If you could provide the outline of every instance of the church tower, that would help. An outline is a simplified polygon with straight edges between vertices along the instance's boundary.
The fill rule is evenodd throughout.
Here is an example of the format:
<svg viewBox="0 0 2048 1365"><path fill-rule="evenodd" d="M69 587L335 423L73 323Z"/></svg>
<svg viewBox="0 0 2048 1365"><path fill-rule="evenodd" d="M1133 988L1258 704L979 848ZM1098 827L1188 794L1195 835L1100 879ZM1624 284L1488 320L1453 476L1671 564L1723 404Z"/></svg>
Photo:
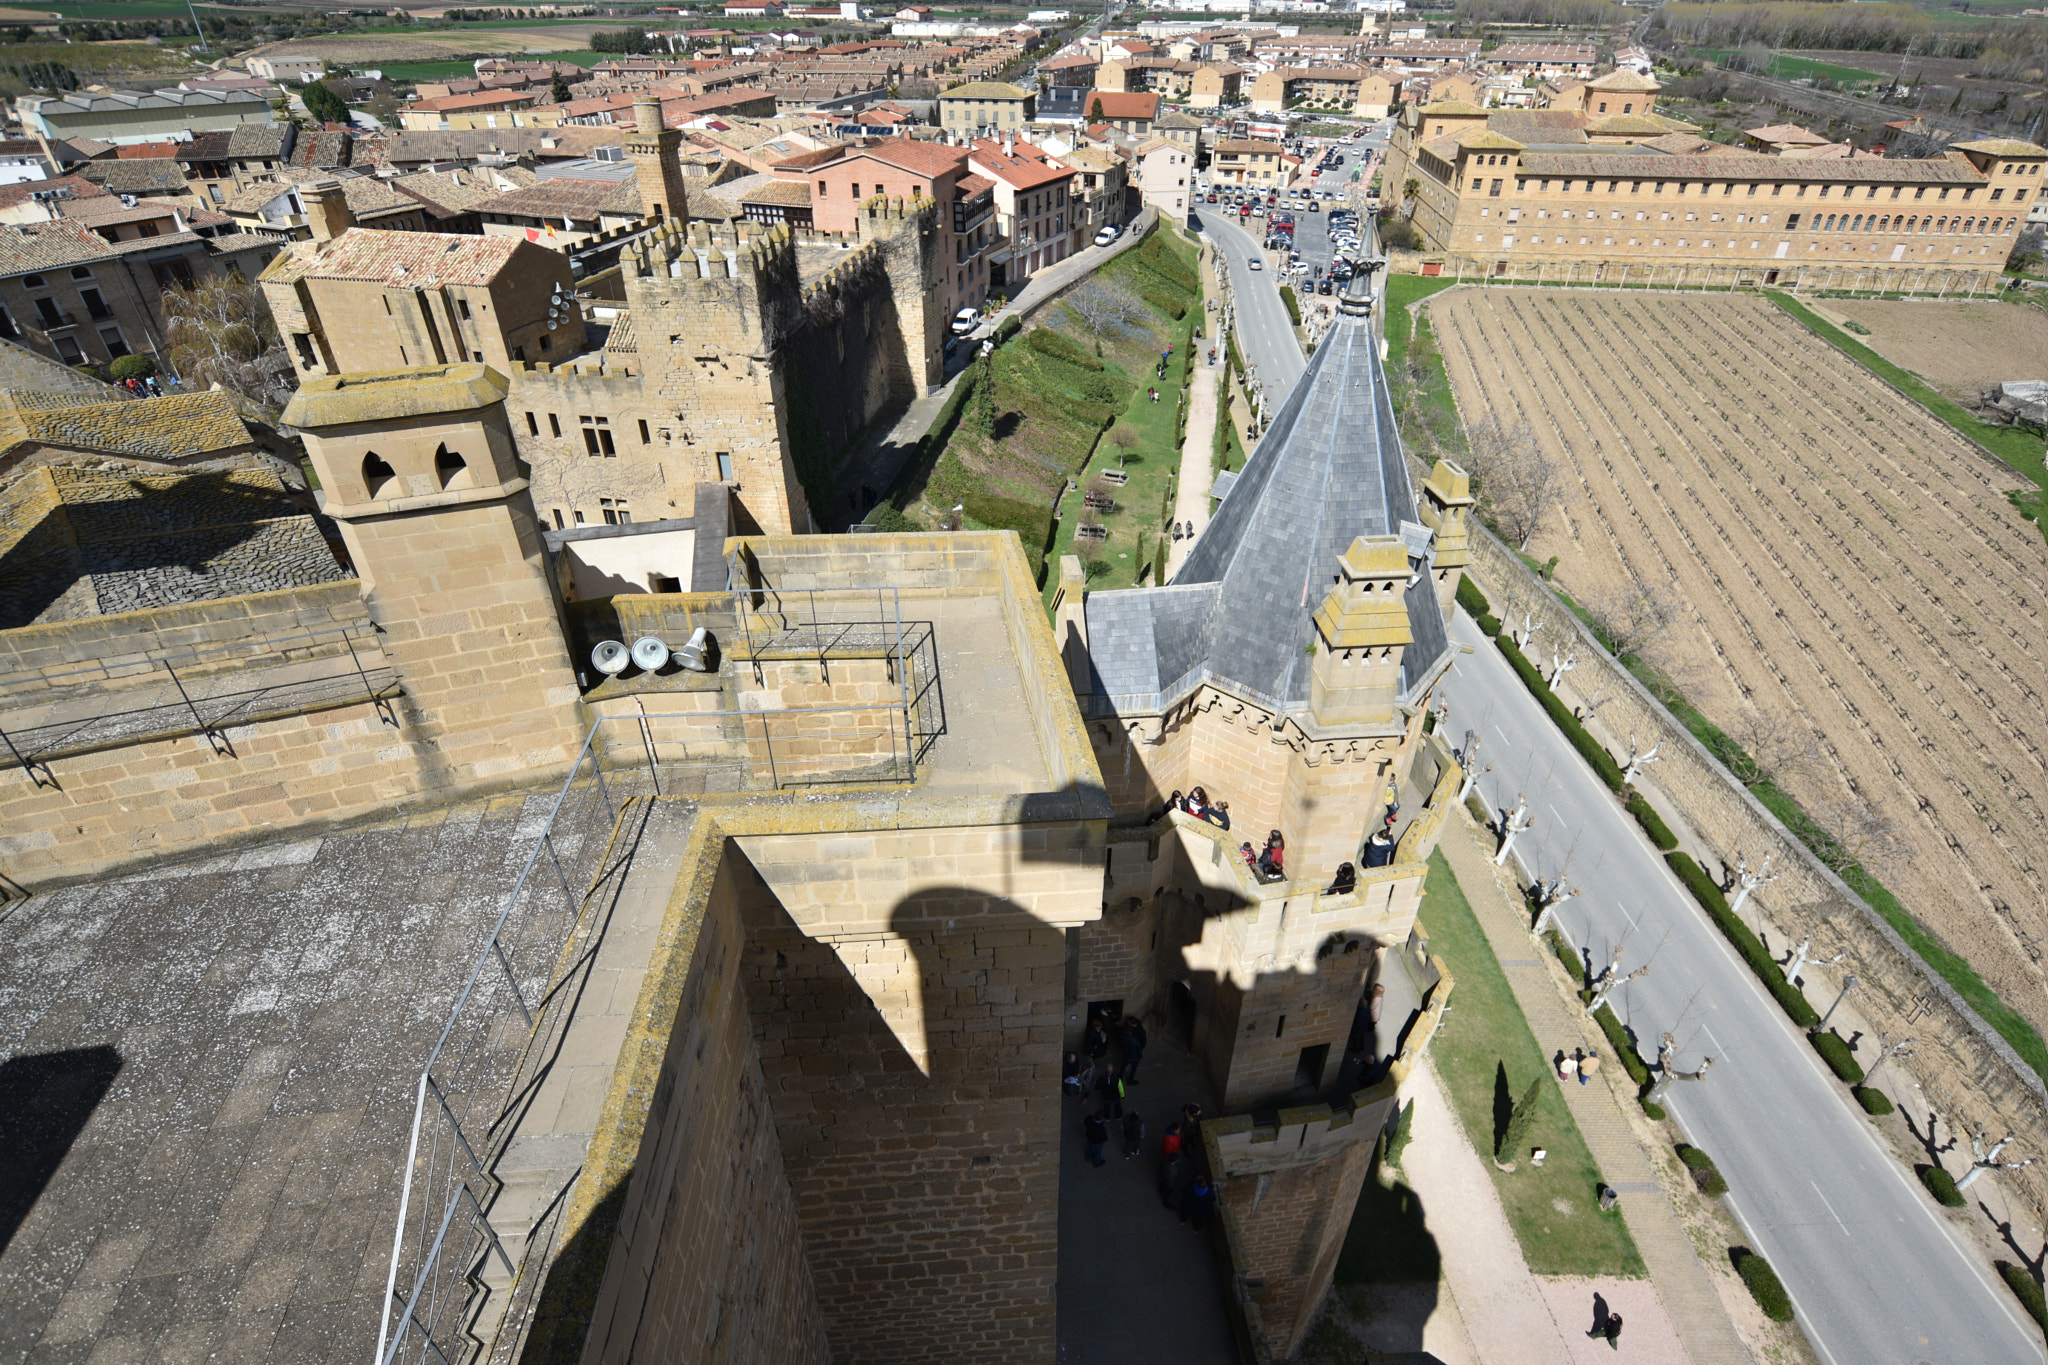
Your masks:
<svg viewBox="0 0 2048 1365"><path fill-rule="evenodd" d="M283 419L300 430L319 481L323 512L338 522L388 659L403 686L411 715L405 730L457 784L529 779L566 768L580 750L585 726L537 525L504 410L507 381L484 365L472 363L312 378L297 392Z"/></svg>

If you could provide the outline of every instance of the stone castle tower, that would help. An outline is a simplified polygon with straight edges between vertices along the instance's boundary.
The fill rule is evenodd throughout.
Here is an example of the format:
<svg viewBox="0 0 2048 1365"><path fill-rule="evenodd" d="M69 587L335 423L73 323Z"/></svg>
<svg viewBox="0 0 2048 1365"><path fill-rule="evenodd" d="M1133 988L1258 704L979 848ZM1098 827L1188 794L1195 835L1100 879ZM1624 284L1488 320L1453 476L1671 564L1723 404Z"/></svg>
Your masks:
<svg viewBox="0 0 2048 1365"><path fill-rule="evenodd" d="M489 780L568 764L584 739L577 689L544 560L541 539L504 411L506 380L484 365L471 363L311 379L300 388L284 418L301 430L322 490L324 512L338 523L388 659L403 682L417 721L408 731L433 750L451 782Z"/></svg>
<svg viewBox="0 0 2048 1365"><path fill-rule="evenodd" d="M1438 464L1419 503L1388 408L1363 271L1337 322L1177 575L1162 587L1088 594L1075 562L1064 565L1056 629L1117 817L1111 828L1107 915L1081 930L1078 997L1091 1007L1152 1012L1188 1037L1223 1098L1225 1117L1203 1127L1220 1194L1257 1291L1267 1346L1276 1359L1297 1352L1329 1283L1376 1137L1450 987L1413 935L1429 863L1458 784L1458 766L1423 724L1454 655L1444 624L1464 557L1469 481L1454 465ZM1167 795L1198 787L1229 806L1230 830L1167 807ZM1241 846L1263 847L1271 831L1285 838L1285 873L1265 878L1246 865ZM1283 1143L1248 1115L1277 1108L1290 1132ZM1380 1024L1367 1024L1368 991L1383 1001Z"/></svg>

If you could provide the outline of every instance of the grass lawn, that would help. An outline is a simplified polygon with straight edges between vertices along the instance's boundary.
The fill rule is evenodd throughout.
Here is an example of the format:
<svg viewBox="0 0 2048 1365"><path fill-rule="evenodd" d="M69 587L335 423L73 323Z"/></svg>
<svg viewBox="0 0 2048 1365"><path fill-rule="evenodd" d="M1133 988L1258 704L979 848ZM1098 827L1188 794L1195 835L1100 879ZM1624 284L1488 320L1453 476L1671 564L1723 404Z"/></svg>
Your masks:
<svg viewBox="0 0 2048 1365"><path fill-rule="evenodd" d="M1826 79L1845 84L1888 81L1892 78L1884 74L1780 53L1774 59L1768 74L1779 79L1792 80L1811 78ZM1693 56L1725 64L1733 54L1731 49L1698 48L1692 51Z"/></svg>
<svg viewBox="0 0 2048 1365"><path fill-rule="evenodd" d="M1535 1079L1552 1077L1551 1049L1540 1045L1531 1032L1495 956L1442 852L1433 854L1421 912L1433 950L1442 956L1456 981L1453 1003L1429 1053L1470 1140L1490 1146L1512 1105ZM1540 1169L1523 1160L1515 1174L1488 1168L1531 1272L1542 1275L1641 1277L1646 1271L1619 1212L1602 1215L1596 1203L1601 1176L1574 1123L1558 1083L1545 1078L1529 1143L1548 1148L1549 1156Z"/></svg>
<svg viewBox="0 0 2048 1365"><path fill-rule="evenodd" d="M974 423L978 395L968 392L960 418L928 470L908 474L890 498L914 530L935 525L959 509L959 524L966 529L1015 529L1037 570L1041 551L1050 549L1049 563L1074 550L1075 529L1084 520L1107 527L1092 587L1131 587L1141 567L1154 562L1166 523L1170 484L1177 473L1176 418L1189 351L1188 336L1200 313L1194 248L1170 230L1155 230L1141 247L1125 251L1098 276L1149 294L1125 327L1090 328L1065 302L1035 312L1031 324L995 351L990 362L995 388L994 431L986 435ZM1083 497L1105 467L1115 468L1121 455L1128 482L1110 491L1118 508L1103 515L1083 507ZM1112 428L1127 428L1134 438L1128 452L1107 437ZM1175 351L1164 378L1154 376L1160 353L1170 344ZM1057 586L1055 572L1041 575L1048 594ZM1147 388L1160 389L1160 402L1149 402ZM1174 320L1168 306L1180 306L1186 316ZM1070 478L1078 491L1064 493Z"/></svg>

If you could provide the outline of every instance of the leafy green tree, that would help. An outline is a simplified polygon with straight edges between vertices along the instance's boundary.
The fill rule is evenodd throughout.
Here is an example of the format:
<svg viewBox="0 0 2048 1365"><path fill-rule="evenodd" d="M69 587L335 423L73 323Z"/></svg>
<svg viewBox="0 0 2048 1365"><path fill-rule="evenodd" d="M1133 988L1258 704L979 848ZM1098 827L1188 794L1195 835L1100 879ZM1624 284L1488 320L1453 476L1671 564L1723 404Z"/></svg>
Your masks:
<svg viewBox="0 0 2048 1365"><path fill-rule="evenodd" d="M317 81L307 85L302 93L302 99L310 116L318 123L349 123L350 117L345 101L326 81Z"/></svg>
<svg viewBox="0 0 2048 1365"><path fill-rule="evenodd" d="M988 353L983 353L974 361L973 386L970 417L973 428L984 437L993 437L998 414L992 360Z"/></svg>
<svg viewBox="0 0 2048 1365"><path fill-rule="evenodd" d="M118 381L130 379L146 379L158 372L155 360L147 355L131 353L114 359L109 368L110 377Z"/></svg>
<svg viewBox="0 0 2048 1365"><path fill-rule="evenodd" d="M1527 1143L1528 1133L1535 1119L1535 1112L1546 1078L1539 1075L1531 1084L1522 1097L1514 1106L1495 1153L1496 1164L1508 1170L1514 1170L1516 1155Z"/></svg>

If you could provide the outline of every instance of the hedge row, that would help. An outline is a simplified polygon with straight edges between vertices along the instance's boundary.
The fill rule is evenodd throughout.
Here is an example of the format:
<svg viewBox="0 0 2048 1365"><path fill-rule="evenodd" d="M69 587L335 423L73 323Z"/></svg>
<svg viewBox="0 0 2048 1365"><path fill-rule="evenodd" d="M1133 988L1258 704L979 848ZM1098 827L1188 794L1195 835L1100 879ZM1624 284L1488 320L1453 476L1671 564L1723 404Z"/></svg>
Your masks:
<svg viewBox="0 0 2048 1365"><path fill-rule="evenodd" d="M1456 602L1470 615L1476 618L1490 613L1490 603L1472 577L1468 574L1462 574L1456 593Z"/></svg>
<svg viewBox="0 0 2048 1365"><path fill-rule="evenodd" d="M1649 1072L1637 1053L1636 1048L1610 1005L1604 1004L1593 1015L1622 1065L1640 1089L1646 1089L1651 1083Z"/></svg>
<svg viewBox="0 0 2048 1365"><path fill-rule="evenodd" d="M1497 638L1502 631L1502 624L1499 619L1489 614L1481 614L1476 619L1476 623L1485 635L1491 638Z"/></svg>
<svg viewBox="0 0 2048 1365"><path fill-rule="evenodd" d="M1140 290L1141 296L1147 303L1177 321L1182 319L1186 314L1186 305L1163 290L1146 287Z"/></svg>
<svg viewBox="0 0 2048 1365"><path fill-rule="evenodd" d="M1803 1028L1811 1028L1818 1024L1819 1016L1796 986L1786 980L1782 970L1755 934L1732 913L1722 892L1689 855L1680 851L1666 854L1667 862L1791 1019Z"/></svg>
<svg viewBox="0 0 2048 1365"><path fill-rule="evenodd" d="M1793 1320L1794 1313L1790 1298L1774 1270L1763 1257L1745 1247L1731 1249L1731 1259L1739 1275L1766 1316L1774 1321L1788 1322Z"/></svg>
<svg viewBox="0 0 2048 1365"><path fill-rule="evenodd" d="M2000 1260L1995 1263L2001 1275L2027 1311L2044 1329L2048 1329L2048 1295L2044 1295L2043 1286L2027 1269L2011 1262Z"/></svg>
<svg viewBox="0 0 2048 1365"><path fill-rule="evenodd" d="M1640 793L1631 790L1627 802L1627 809L1659 850L1667 853L1676 849L1678 845L1677 837L1654 809Z"/></svg>
<svg viewBox="0 0 2048 1365"><path fill-rule="evenodd" d="M1583 987L1585 972L1583 960L1558 931L1553 929L1545 932L1545 940L1558 960L1563 964L1569 977L1581 987L1581 999L1585 998Z"/></svg>
<svg viewBox="0 0 2048 1365"><path fill-rule="evenodd" d="M1853 1091L1858 1101L1868 1114L1875 1116L1884 1116L1894 1112L1894 1105L1883 1092L1866 1086L1859 1085Z"/></svg>
<svg viewBox="0 0 2048 1365"><path fill-rule="evenodd" d="M1301 312L1298 300L1295 292L1291 286L1283 285L1278 292L1287 310L1293 325L1297 327L1301 326Z"/></svg>
<svg viewBox="0 0 2048 1365"><path fill-rule="evenodd" d="M1695 1184L1702 1193L1710 1197L1720 1197L1728 1192L1728 1184L1710 1157L1698 1148L1680 1143L1676 1149L1678 1156L1691 1174Z"/></svg>
<svg viewBox="0 0 2048 1365"><path fill-rule="evenodd" d="M1038 327L1026 335L1025 344L1032 350L1055 357L1082 368L1099 372L1105 369L1104 361L1070 338L1048 327Z"/></svg>
<svg viewBox="0 0 2048 1365"><path fill-rule="evenodd" d="M1022 326L1021 318L1013 314L1002 319L998 324L993 334L993 341L999 347L1015 336Z"/></svg>
<svg viewBox="0 0 2048 1365"><path fill-rule="evenodd" d="M1954 1178L1945 1170L1937 1165L1916 1165L1916 1172L1924 1185L1941 1206L1953 1208L1965 1207L1966 1199L1958 1189Z"/></svg>
<svg viewBox="0 0 2048 1365"><path fill-rule="evenodd" d="M1864 1071L1851 1052L1846 1042L1832 1029L1825 1032L1809 1034L1809 1039L1816 1050L1839 1078L1852 1086L1860 1085L1864 1077Z"/></svg>
<svg viewBox="0 0 2048 1365"><path fill-rule="evenodd" d="M1496 644L1525 685L1537 698L1553 721L1611 789L1620 792L1624 786L1620 768L1606 750L1587 730L1549 687L1539 671L1511 640L1496 638Z"/></svg>

